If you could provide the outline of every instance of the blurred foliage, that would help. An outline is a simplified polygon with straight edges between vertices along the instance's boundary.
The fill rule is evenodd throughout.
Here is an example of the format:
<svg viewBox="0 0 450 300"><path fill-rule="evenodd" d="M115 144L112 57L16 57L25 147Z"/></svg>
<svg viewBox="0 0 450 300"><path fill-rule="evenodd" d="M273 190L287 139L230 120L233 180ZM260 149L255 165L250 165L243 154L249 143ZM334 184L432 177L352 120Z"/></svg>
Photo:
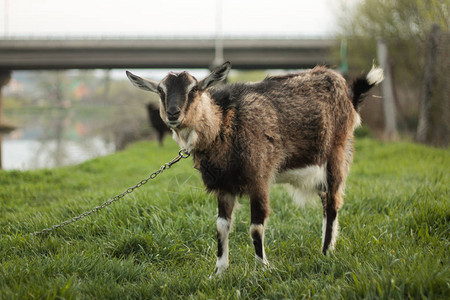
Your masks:
<svg viewBox="0 0 450 300"><path fill-rule="evenodd" d="M22 107L24 102L27 103L29 103L29 101L24 100L9 96L4 98L3 101L2 106L3 104L3 109L7 110L18 109Z"/></svg>
<svg viewBox="0 0 450 300"><path fill-rule="evenodd" d="M448 144L450 131L448 119L449 101L448 90L450 74L448 51L449 33L449 14L450 0L363 0L355 2L341 1L338 16L339 33L338 38L347 40L347 57L350 77L357 75L363 70L368 71L373 60L377 57L376 48L377 37L385 40L389 49L390 61L396 93L399 114L401 114L400 119L409 120L417 118L418 104L424 72L426 47L429 34L432 24L439 24L442 33L440 42L438 62L436 71L439 75L435 84L431 111L432 127L432 142L443 145ZM333 52L333 56L336 62L340 60L338 47ZM410 120L410 124L418 123ZM414 131L415 127L408 130Z"/></svg>
<svg viewBox="0 0 450 300"><path fill-rule="evenodd" d="M366 124L355 129L354 136L357 138L373 138L374 136L374 135L371 130Z"/></svg>
<svg viewBox="0 0 450 300"><path fill-rule="evenodd" d="M441 26L442 31L448 33L449 8L450 0L364 0L351 7L348 2L342 1L338 22L340 29L340 38L348 39L348 58L351 72L370 68L369 61L376 57L376 38L382 38L387 42L392 59L391 63L398 77L410 83L416 83L423 73L425 44L432 24L437 24Z"/></svg>

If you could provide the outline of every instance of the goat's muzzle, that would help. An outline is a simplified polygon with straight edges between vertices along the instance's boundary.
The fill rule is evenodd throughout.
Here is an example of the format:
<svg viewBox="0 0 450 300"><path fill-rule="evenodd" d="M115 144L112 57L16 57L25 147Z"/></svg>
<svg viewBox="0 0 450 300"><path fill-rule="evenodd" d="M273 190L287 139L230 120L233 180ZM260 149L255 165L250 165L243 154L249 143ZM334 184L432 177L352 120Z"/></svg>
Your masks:
<svg viewBox="0 0 450 300"><path fill-rule="evenodd" d="M179 108L178 107L174 107L172 106L166 111L166 115L167 125L172 128L177 128L181 123L181 121L179 119L181 112Z"/></svg>

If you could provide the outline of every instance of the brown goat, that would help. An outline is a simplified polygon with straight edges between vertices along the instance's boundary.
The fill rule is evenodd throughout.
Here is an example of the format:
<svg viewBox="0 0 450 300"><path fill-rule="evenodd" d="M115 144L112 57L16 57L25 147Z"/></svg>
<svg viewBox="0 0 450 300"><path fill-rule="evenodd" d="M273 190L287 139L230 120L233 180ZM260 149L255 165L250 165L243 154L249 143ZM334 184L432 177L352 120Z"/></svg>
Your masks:
<svg viewBox="0 0 450 300"><path fill-rule="evenodd" d="M272 182L288 183L303 194L319 194L322 200L324 221L323 226L322 249L323 254L334 248L338 227L338 211L343 203L342 196L353 153L353 130L360 122L357 107L361 100L361 95L383 80L383 71L374 67L367 76L360 77L354 82L350 92L345 80L340 74L321 66L304 72L271 77L256 83L241 83L212 86L226 78L231 67L228 61L199 82L187 72L170 73L160 82L144 79L127 72L127 76L136 87L159 94L161 99L160 112L162 118L173 131L173 136L180 146L193 154L195 168L200 171L207 190L214 193L218 199L217 237L218 243L216 273L220 274L228 268L228 240L236 198L244 194L249 195L251 208L251 222L250 231L257 259L267 265L264 249L264 231L269 212L269 188Z"/></svg>

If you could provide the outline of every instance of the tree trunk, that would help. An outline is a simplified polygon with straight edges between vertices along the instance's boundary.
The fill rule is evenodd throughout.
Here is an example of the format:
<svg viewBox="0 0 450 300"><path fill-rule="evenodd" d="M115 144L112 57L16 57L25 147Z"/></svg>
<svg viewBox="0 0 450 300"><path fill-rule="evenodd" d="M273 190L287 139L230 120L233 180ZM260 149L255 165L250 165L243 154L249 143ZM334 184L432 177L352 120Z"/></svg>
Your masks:
<svg viewBox="0 0 450 300"><path fill-rule="evenodd" d="M436 65L438 53L438 48L440 36L440 26L433 23L430 33L426 48L426 56L425 67L419 106L419 119L416 137L416 142L425 143L428 141L430 122L430 109L434 86L436 81Z"/></svg>
<svg viewBox="0 0 450 300"><path fill-rule="evenodd" d="M383 69L385 74L385 78L381 85L382 92L383 98L383 106L385 129L384 134L384 138L388 140L398 140L398 135L396 117L396 111L395 104L392 81L391 70L387 46L384 40L380 39L377 39L377 47L378 59L380 64Z"/></svg>
<svg viewBox="0 0 450 300"><path fill-rule="evenodd" d="M2 101L3 95L2 90L4 86L8 83L11 77L11 71L9 70L0 70L0 170L1 170L3 166L2 161L2 132L4 128L3 127L2 121L3 107Z"/></svg>

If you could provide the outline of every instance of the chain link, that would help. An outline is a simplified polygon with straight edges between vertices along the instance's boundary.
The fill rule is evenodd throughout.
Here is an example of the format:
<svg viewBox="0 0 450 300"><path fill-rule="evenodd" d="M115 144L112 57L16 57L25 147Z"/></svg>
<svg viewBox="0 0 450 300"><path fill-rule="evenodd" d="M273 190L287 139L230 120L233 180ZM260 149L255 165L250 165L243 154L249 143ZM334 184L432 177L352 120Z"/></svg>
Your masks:
<svg viewBox="0 0 450 300"><path fill-rule="evenodd" d="M178 162L182 159L188 158L191 154L186 150L182 148L179 152L178 156L168 163L166 163L163 165L156 171L151 174L146 178L140 181L135 185L129 188L124 192L115 196L109 200L100 205L95 207L90 210L83 213L78 216L74 217L59 224L53 226L49 228L43 229L40 231L31 234L35 236L50 232L57 229L65 226L75 222L85 217L106 207L119 200L128 194L132 193L136 189L147 183L151 180L155 178L165 170L170 168L174 164Z"/></svg>

